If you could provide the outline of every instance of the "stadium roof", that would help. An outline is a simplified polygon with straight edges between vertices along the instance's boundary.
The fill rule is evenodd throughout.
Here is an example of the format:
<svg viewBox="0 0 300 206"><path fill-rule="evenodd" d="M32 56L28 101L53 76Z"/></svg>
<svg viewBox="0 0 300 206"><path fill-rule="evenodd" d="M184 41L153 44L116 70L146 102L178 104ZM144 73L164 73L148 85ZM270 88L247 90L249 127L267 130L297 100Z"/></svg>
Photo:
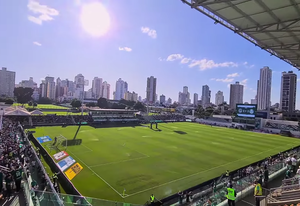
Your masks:
<svg viewBox="0 0 300 206"><path fill-rule="evenodd" d="M272 55L276 56L300 70L300 0L220 0L180 0L183 2L214 20L216 25L219 23L263 49L270 53Z"/></svg>
<svg viewBox="0 0 300 206"><path fill-rule="evenodd" d="M109 109L95 108L89 108L89 111L99 111L114 112L138 112L138 110L123 109Z"/></svg>

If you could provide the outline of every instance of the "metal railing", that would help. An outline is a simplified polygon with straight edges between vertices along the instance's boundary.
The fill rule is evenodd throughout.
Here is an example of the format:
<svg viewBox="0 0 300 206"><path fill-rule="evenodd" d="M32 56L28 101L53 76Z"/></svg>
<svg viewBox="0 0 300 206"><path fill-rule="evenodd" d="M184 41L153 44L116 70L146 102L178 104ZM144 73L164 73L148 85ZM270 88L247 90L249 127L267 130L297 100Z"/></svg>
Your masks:
<svg viewBox="0 0 300 206"><path fill-rule="evenodd" d="M40 168L42 172L45 176L46 181L47 181L45 189L46 190L50 191L52 194L53 199L55 203L51 205L56 206L63 206L62 200L60 198L53 185L51 180L47 174L47 173L41 161L36 153L34 149L32 149L33 159L35 160L36 164L36 166ZM33 180L32 180L31 176L28 176L25 171L24 173L26 178L24 178L23 185L23 189L26 201L27 201L28 205L39 205L43 206L43 205L47 206L50 204L44 204L42 203L44 202L39 199L38 200L34 197L36 197L35 192L36 190L33 188L31 186ZM24 131L23 127L19 124L19 126L22 132L22 135L24 139L27 144L30 144L31 148L33 148L33 147L30 142L27 135Z"/></svg>
<svg viewBox="0 0 300 206"><path fill-rule="evenodd" d="M213 206L217 205L227 199L226 196L228 183L228 179L224 178L218 186L214 188L212 188L212 192L209 193L199 197L197 197L198 201L197 201L190 205L197 206L203 206L208 205ZM248 188L254 184L255 180L258 180L259 175L259 170L245 177L241 178L236 181L232 181L233 188L235 188L236 192L241 192L247 188ZM281 169L282 169L287 165L282 161L281 161L269 166L268 167L269 172L269 176L274 173ZM299 156L300 152L293 151Z"/></svg>

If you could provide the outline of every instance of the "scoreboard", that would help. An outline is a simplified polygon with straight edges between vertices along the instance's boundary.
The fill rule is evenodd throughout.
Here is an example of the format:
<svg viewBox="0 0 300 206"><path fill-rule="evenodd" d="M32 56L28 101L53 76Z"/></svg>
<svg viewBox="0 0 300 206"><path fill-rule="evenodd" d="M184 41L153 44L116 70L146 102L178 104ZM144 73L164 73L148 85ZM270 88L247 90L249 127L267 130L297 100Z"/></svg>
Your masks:
<svg viewBox="0 0 300 206"><path fill-rule="evenodd" d="M257 105L255 104L237 104L236 106L236 110L237 114L236 115L237 117L248 118L255 118L257 110Z"/></svg>

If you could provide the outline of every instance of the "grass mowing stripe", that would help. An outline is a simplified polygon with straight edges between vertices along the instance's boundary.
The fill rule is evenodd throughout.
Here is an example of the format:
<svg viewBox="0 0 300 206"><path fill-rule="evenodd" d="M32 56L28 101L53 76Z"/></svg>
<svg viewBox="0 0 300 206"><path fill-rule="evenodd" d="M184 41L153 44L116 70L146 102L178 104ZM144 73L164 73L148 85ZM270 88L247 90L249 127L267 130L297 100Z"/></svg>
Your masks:
<svg viewBox="0 0 300 206"><path fill-rule="evenodd" d="M80 161L93 173L99 178L113 190L119 195L121 196L119 197L125 198L121 195L123 194L121 194L112 186L104 179L93 170L83 161L79 158L73 153L70 151L70 154L71 152L73 156L74 156Z"/></svg>
<svg viewBox="0 0 300 206"><path fill-rule="evenodd" d="M225 164L214 167L203 171L198 172L194 174L177 179L173 180L169 182L164 183L151 188L131 194L129 194L125 197L128 197L139 194L140 193L154 189L158 187L159 187L170 184L174 182L175 182L189 178L206 172L222 167L223 167L230 164L250 158L254 157L267 152L277 149L279 147L276 147L269 150L264 151L251 156L250 156L240 159L230 162L229 162ZM287 145L289 145L288 143Z"/></svg>
<svg viewBox="0 0 300 206"><path fill-rule="evenodd" d="M119 161L107 163L95 165L89 166L91 168L103 166L114 164L116 164L132 161L139 160L147 158L149 158L149 156L143 156L145 157L134 158L126 160Z"/></svg>

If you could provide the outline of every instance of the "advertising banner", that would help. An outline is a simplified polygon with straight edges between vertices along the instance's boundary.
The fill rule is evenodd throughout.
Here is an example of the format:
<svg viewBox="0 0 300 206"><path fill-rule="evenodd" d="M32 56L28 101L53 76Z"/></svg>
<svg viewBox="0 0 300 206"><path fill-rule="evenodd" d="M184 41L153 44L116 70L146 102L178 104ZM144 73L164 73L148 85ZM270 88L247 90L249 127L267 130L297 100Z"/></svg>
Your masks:
<svg viewBox="0 0 300 206"><path fill-rule="evenodd" d="M39 137L36 139L40 142L39 143L43 144L42 143L48 142L53 140L48 136L44 136L43 137Z"/></svg>
<svg viewBox="0 0 300 206"><path fill-rule="evenodd" d="M67 156L68 156L68 153L64 152L66 151L62 151L53 155L54 159L58 161L62 159Z"/></svg>
<svg viewBox="0 0 300 206"><path fill-rule="evenodd" d="M71 156L69 156L57 163L58 167L62 170L60 171L64 171L76 162Z"/></svg>
<svg viewBox="0 0 300 206"><path fill-rule="evenodd" d="M79 163L75 163L77 164L72 165L65 173L69 180L72 180L76 175L80 173L80 172L83 168Z"/></svg>

